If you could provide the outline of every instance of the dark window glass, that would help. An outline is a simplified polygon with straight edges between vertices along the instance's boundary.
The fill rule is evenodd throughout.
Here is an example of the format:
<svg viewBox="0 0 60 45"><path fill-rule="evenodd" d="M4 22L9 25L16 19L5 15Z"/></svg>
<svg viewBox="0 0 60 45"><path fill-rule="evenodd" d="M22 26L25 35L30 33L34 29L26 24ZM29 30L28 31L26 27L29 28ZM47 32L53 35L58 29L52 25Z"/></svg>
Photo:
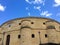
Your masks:
<svg viewBox="0 0 60 45"><path fill-rule="evenodd" d="M36 37L34 36L36 35L32 34L32 38Z"/></svg>
<svg viewBox="0 0 60 45"><path fill-rule="evenodd" d="M7 45L9 45L10 41L10 35L7 35L6 44Z"/></svg>
<svg viewBox="0 0 60 45"><path fill-rule="evenodd" d="M18 24L21 25L21 23Z"/></svg>
<svg viewBox="0 0 60 45"><path fill-rule="evenodd" d="M46 24L44 23L43 23L44 25Z"/></svg>
<svg viewBox="0 0 60 45"><path fill-rule="evenodd" d="M45 35L46 39L48 37L46 33Z"/></svg>
<svg viewBox="0 0 60 45"><path fill-rule="evenodd" d="M34 22L31 22L31 24L34 24Z"/></svg>
<svg viewBox="0 0 60 45"><path fill-rule="evenodd" d="M47 26L47 29L55 29L55 26L54 26L50 25L52 26Z"/></svg>
<svg viewBox="0 0 60 45"><path fill-rule="evenodd" d="M18 35L18 38L21 38L21 35Z"/></svg>

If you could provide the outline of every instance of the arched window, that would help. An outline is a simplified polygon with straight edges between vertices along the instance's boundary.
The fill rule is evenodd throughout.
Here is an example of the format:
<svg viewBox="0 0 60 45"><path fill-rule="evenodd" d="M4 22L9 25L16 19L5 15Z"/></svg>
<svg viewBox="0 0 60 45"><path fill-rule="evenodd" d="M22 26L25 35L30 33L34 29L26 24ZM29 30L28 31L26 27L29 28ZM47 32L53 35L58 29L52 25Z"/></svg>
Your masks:
<svg viewBox="0 0 60 45"><path fill-rule="evenodd" d="M36 37L34 36L36 35L32 34L32 38Z"/></svg>
<svg viewBox="0 0 60 45"><path fill-rule="evenodd" d="M18 39L22 38L21 37L21 35L18 35Z"/></svg>
<svg viewBox="0 0 60 45"><path fill-rule="evenodd" d="M48 28L46 29L55 29L55 26L51 25L46 27Z"/></svg>
<svg viewBox="0 0 60 45"><path fill-rule="evenodd" d="M10 35L7 35L6 44L7 45L9 45L10 41Z"/></svg>

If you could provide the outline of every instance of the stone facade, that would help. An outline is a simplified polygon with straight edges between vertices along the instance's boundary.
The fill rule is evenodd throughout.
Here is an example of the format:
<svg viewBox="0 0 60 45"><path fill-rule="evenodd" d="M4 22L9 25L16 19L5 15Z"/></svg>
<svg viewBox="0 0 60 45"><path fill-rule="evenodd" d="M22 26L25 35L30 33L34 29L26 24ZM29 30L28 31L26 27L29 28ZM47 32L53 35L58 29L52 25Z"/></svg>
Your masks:
<svg viewBox="0 0 60 45"><path fill-rule="evenodd" d="M47 45L52 44L50 45L59 44L60 45L60 23L54 20L46 18L30 17L26 17L28 18L19 18L11 20L6 22L0 26L0 45Z"/></svg>

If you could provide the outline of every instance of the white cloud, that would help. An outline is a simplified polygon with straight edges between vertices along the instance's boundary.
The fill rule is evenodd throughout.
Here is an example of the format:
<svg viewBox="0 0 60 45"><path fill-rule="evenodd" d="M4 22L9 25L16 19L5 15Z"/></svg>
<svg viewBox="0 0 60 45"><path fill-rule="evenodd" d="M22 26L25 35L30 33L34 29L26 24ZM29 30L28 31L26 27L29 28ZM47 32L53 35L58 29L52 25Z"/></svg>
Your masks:
<svg viewBox="0 0 60 45"><path fill-rule="evenodd" d="M41 7L39 6L34 6L34 9L36 9L40 11L41 9Z"/></svg>
<svg viewBox="0 0 60 45"><path fill-rule="evenodd" d="M60 0L54 0L55 2L56 3L52 6L56 7L60 6Z"/></svg>
<svg viewBox="0 0 60 45"><path fill-rule="evenodd" d="M28 6L27 8L26 6L26 10L29 10Z"/></svg>
<svg viewBox="0 0 60 45"><path fill-rule="evenodd" d="M6 7L0 4L0 11L5 11L5 9Z"/></svg>
<svg viewBox="0 0 60 45"><path fill-rule="evenodd" d="M31 16L30 12L28 12L28 16Z"/></svg>
<svg viewBox="0 0 60 45"><path fill-rule="evenodd" d="M46 16L47 17L52 15L53 14L48 12L48 11L43 11L40 15L42 16Z"/></svg>
<svg viewBox="0 0 60 45"><path fill-rule="evenodd" d="M34 0L30 1L28 0L24 0L30 4L43 4L44 5L45 0Z"/></svg>

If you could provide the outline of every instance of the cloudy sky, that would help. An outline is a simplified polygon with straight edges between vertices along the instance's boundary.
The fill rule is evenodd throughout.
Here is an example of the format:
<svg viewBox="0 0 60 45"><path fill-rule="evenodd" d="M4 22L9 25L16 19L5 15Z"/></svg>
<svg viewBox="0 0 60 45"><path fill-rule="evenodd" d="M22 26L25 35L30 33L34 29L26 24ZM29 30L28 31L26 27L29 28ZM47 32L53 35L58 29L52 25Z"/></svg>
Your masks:
<svg viewBox="0 0 60 45"><path fill-rule="evenodd" d="M22 17L28 17L32 16L37 17L41 17L50 18L55 20L59 22L60 22L60 0L0 0L0 25L5 22L12 19Z"/></svg>

